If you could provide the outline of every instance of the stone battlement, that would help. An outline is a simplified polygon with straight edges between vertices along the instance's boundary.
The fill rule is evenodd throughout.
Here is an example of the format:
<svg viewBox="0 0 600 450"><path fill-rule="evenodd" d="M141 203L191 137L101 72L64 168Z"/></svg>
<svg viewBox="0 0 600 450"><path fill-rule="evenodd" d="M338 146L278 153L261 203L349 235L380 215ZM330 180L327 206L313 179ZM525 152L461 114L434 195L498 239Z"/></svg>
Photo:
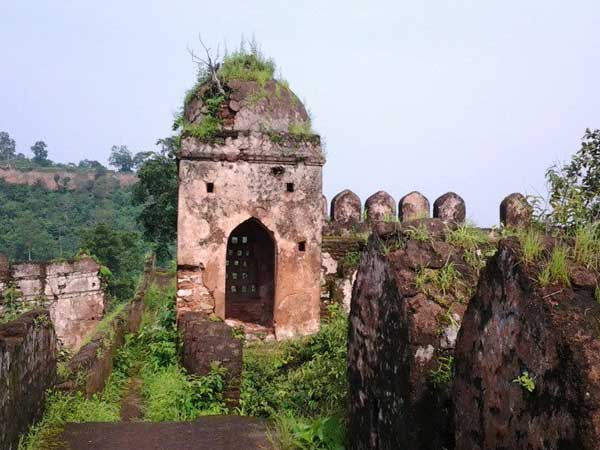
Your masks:
<svg viewBox="0 0 600 450"><path fill-rule="evenodd" d="M464 199L459 195L453 192L448 192L440 196L434 201L432 211L428 199L422 194L416 191L411 192L402 197L398 203L391 195L384 191L379 191L368 197L364 204L364 210L360 197L346 188L331 199L329 212L327 206L327 200L323 195L323 209L325 217L329 219L325 232L335 234L336 230L351 229L358 231L366 231L375 223L383 221L398 221L405 222L417 219L435 217L447 222L463 223L466 218L466 205ZM518 193L514 193L507 196L501 203L499 209L500 222L503 226L515 227L529 221L531 214L531 208L524 196Z"/></svg>

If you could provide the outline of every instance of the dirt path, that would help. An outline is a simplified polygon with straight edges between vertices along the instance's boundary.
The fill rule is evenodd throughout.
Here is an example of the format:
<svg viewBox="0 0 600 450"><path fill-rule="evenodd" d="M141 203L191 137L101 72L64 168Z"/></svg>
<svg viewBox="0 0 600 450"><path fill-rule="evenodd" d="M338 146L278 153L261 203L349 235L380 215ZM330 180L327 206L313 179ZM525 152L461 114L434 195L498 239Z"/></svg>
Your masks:
<svg viewBox="0 0 600 450"><path fill-rule="evenodd" d="M62 440L66 443L69 450L271 450L272 448L268 441L264 422L252 418L237 416L207 416L193 422L161 423L138 422L122 423L94 423L68 424L62 436Z"/></svg>
<svg viewBox="0 0 600 450"><path fill-rule="evenodd" d="M142 380L139 376L133 376L130 380L127 387L127 390L122 400L120 414L122 422L129 422L141 420L143 417L143 402L141 392L142 384Z"/></svg>

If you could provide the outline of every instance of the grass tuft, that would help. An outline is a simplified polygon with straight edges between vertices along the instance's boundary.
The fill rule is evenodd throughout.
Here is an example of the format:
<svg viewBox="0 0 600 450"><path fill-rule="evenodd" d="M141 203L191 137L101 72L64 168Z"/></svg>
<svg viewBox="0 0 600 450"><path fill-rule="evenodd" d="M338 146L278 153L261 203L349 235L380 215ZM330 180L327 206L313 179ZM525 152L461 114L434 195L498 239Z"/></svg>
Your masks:
<svg viewBox="0 0 600 450"><path fill-rule="evenodd" d="M543 237L539 230L532 227L526 228L528 229L518 231L517 236L521 245L523 255L523 259L526 264L530 264L537 260L541 256L543 249Z"/></svg>
<svg viewBox="0 0 600 450"><path fill-rule="evenodd" d="M561 245L554 248L551 254L550 259L539 275L538 280L541 286L544 287L554 283L559 283L566 286L570 286L569 272L568 267L568 258L569 252L567 248Z"/></svg>
<svg viewBox="0 0 600 450"><path fill-rule="evenodd" d="M580 264L591 270L600 270L600 224L596 223L594 224L590 224L577 229L575 232L573 254L573 258Z"/></svg>

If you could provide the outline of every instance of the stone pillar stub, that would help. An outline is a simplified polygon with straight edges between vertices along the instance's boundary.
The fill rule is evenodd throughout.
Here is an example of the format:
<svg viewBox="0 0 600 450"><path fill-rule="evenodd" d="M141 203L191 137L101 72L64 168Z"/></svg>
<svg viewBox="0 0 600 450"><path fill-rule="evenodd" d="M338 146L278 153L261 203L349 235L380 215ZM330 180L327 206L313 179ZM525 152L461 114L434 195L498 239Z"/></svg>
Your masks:
<svg viewBox="0 0 600 450"><path fill-rule="evenodd" d="M532 208L525 197L519 193L513 193L504 198L500 205L500 221L503 226L510 228L520 228L525 227L530 223L532 214Z"/></svg>
<svg viewBox="0 0 600 450"><path fill-rule="evenodd" d="M331 202L331 220L337 223L344 224L350 224L359 223L361 220L361 202L359 197L351 191L346 189L336 195Z"/></svg>
<svg viewBox="0 0 600 450"><path fill-rule="evenodd" d="M367 216L367 221L372 224L377 222L394 220L396 216L396 203L392 196L384 191L378 191L367 199L365 203L365 208Z"/></svg>
<svg viewBox="0 0 600 450"><path fill-rule="evenodd" d="M424 195L417 191L413 191L402 198L399 203L398 209L400 221L404 222L417 219L430 218L430 202Z"/></svg>
<svg viewBox="0 0 600 450"><path fill-rule="evenodd" d="M453 192L449 192L439 197L434 203L433 212L434 218L438 218L446 222L450 222L461 223L465 221L466 215L466 207L463 198Z"/></svg>

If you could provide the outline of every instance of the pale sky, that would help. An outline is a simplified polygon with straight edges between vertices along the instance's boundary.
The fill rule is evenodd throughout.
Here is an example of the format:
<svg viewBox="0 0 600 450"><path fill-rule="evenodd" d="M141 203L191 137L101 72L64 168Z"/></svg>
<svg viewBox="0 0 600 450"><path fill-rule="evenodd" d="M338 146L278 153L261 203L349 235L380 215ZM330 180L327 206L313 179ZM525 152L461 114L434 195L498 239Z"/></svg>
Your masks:
<svg viewBox="0 0 600 450"><path fill-rule="evenodd" d="M497 223L500 199L512 192L545 193L544 172L554 162L566 160L575 152L586 127L600 128L600 4L597 0L349 1L134 1L0 0L0 131L7 131L17 141L18 151L26 153L37 139L47 142L51 159L63 162L96 159L106 163L111 145L127 145L133 152L152 149L156 139L170 134L173 114L181 104L185 91L194 84L195 69L186 47L198 47L198 32L211 45L226 41L230 49L236 47L242 35L256 37L266 54L274 58L284 77L312 112L314 127L326 141L328 161L324 169L324 190L328 199L344 188L353 189L363 200L383 188L397 200L412 190L421 190L432 202L441 194L454 190L466 200L468 217L483 227Z"/></svg>

